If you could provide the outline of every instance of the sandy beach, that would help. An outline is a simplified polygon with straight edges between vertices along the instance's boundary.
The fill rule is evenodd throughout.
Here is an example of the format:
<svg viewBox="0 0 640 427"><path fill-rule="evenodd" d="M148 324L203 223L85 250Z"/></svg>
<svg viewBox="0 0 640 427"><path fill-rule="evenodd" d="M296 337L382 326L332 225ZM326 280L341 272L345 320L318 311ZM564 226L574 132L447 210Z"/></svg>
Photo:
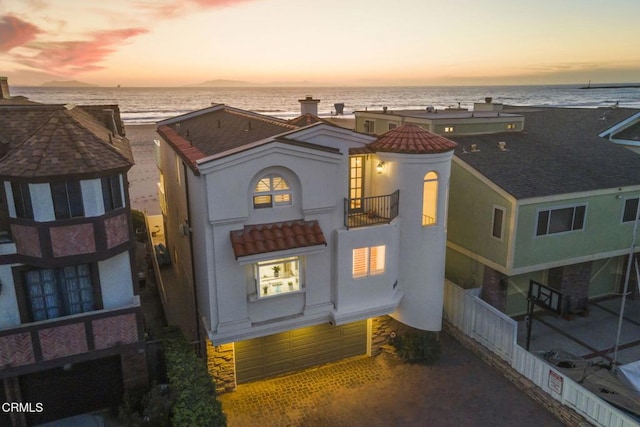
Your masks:
<svg viewBox="0 0 640 427"><path fill-rule="evenodd" d="M130 142L135 162L135 164L130 170L128 174L129 184L129 191L132 208L138 210L145 212L150 215L156 215L161 213L158 198L158 192L159 172L154 159L154 140L159 139L159 135L155 131L157 125L153 124L147 125L125 125L126 136Z"/></svg>

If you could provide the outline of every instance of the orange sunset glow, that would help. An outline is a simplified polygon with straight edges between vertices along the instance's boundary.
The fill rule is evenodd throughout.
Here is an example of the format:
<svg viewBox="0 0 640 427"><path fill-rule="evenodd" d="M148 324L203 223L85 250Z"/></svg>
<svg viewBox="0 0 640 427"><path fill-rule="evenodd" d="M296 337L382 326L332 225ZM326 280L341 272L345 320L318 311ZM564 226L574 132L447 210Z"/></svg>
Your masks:
<svg viewBox="0 0 640 427"><path fill-rule="evenodd" d="M88 1L4 0L0 2L0 75L8 76L14 85L38 85L48 81L76 80L93 85L160 86L192 85L215 79L234 80L259 84L350 85L424 85L555 84L582 82L640 82L640 50L636 45L640 30L634 18L640 15L640 2L613 0L606 3L589 0L518 2L502 0L470 1L403 0L394 2L327 0L312 3L295 0L138 0Z"/></svg>

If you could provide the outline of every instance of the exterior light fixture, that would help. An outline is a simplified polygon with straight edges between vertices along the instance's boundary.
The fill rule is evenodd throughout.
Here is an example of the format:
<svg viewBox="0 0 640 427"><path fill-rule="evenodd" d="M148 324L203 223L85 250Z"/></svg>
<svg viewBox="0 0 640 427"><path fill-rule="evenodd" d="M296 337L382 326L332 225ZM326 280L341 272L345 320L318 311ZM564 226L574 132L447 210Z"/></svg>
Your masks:
<svg viewBox="0 0 640 427"><path fill-rule="evenodd" d="M382 174L385 168L385 162L383 161L381 161L377 164L376 169L376 170L378 174Z"/></svg>

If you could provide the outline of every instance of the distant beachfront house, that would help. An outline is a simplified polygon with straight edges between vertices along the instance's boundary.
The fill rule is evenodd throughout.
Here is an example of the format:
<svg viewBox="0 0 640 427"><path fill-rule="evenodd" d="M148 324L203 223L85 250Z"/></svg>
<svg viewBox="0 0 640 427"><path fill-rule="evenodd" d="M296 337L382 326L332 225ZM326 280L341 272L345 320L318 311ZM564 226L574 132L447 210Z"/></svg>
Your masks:
<svg viewBox="0 0 640 427"><path fill-rule="evenodd" d="M446 271L447 278L467 288L482 287L482 297L498 308L512 315L525 313L530 279L545 284L563 293L565 315L586 311L588 299L621 293L640 195L640 158L621 146L612 143L603 137L628 147L637 137L640 113L636 110L621 108L575 109L502 106L488 100L484 103L476 103L473 111L444 110L356 112L357 130L378 130L410 121L447 136L457 142L451 174ZM635 273L632 277L631 289L636 289Z"/></svg>
<svg viewBox="0 0 640 427"><path fill-rule="evenodd" d="M147 384L147 375L142 326L143 322L133 269L134 243L128 195L127 172L134 163L128 141L124 136L117 106L78 106L46 105L10 97L5 79L0 79L3 88L0 104L0 401L31 404L32 412L0 411L0 425L32 425L105 408L116 408L123 402L123 393ZM36 403L42 404L42 411L35 410Z"/></svg>
<svg viewBox="0 0 640 427"><path fill-rule="evenodd" d="M411 125L398 128L378 138L317 121L308 125L306 115L294 121L285 121L219 104L158 123L157 157L161 175L160 187L167 248L180 287L195 288L197 304L196 322L200 340L206 343L209 365L220 389L231 390L239 383L356 355L376 353L388 330L381 326L380 316L389 314L402 323L424 330L439 331L442 325L447 192L454 142Z"/></svg>

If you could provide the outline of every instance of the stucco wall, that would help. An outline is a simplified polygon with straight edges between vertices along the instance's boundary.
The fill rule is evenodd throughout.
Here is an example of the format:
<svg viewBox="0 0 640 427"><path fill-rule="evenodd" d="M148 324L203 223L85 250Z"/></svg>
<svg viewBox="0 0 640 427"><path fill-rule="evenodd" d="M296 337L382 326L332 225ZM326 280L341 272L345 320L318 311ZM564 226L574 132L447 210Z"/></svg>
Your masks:
<svg viewBox="0 0 640 427"><path fill-rule="evenodd" d="M133 289L131 267L128 250L106 260L99 262L98 266L100 277L100 283L103 301L103 305L105 309L111 309L131 305L133 300Z"/></svg>
<svg viewBox="0 0 640 427"><path fill-rule="evenodd" d="M15 287L13 280L11 265L0 265L0 281L2 284L2 289L0 293L0 329L10 328L20 324L20 319L16 296Z"/></svg>

